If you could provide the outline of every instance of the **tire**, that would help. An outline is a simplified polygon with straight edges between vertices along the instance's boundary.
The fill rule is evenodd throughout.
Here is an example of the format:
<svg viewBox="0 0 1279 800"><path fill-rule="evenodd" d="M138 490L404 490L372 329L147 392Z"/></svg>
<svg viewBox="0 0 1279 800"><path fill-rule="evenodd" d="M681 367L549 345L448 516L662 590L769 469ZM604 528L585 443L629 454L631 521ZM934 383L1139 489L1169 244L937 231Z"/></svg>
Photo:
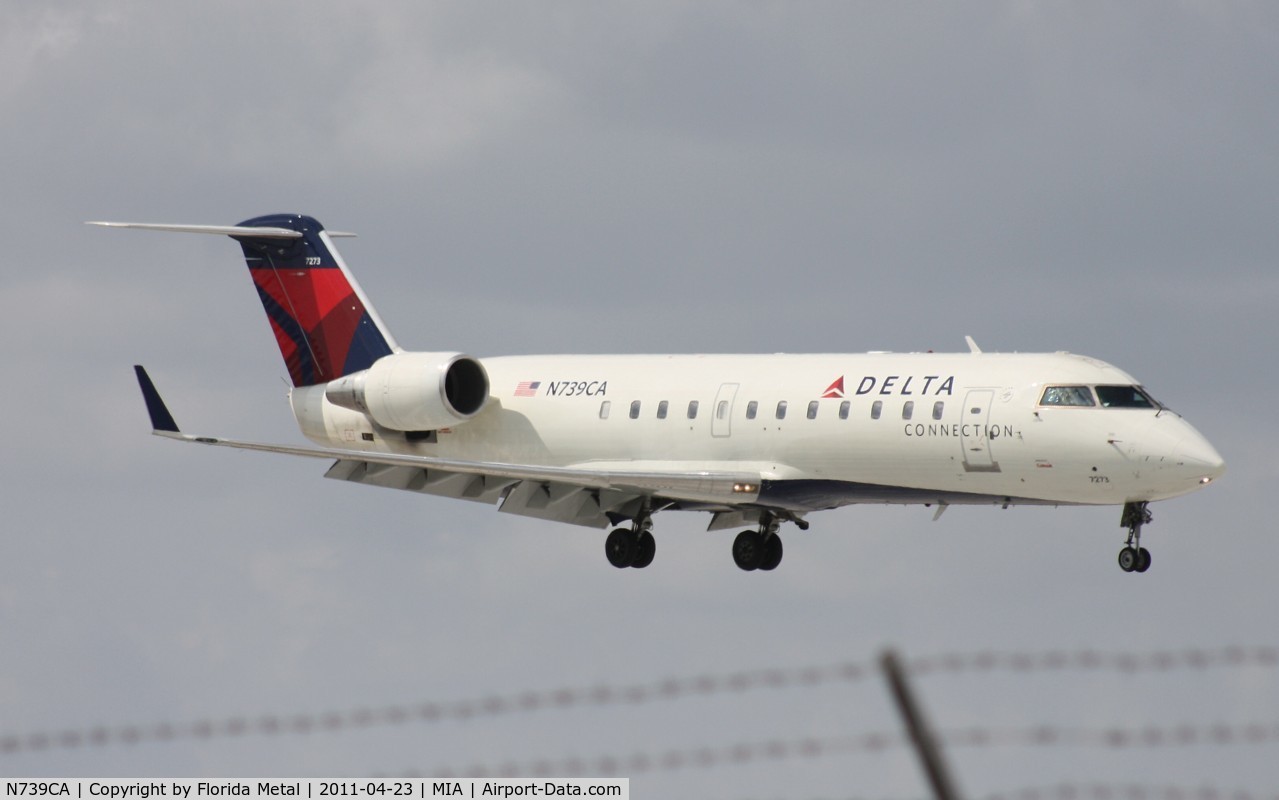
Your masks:
<svg viewBox="0 0 1279 800"><path fill-rule="evenodd" d="M1134 570L1139 573L1145 573L1150 567L1152 562L1152 558L1149 551L1145 548L1141 548L1138 552L1138 559Z"/></svg>
<svg viewBox="0 0 1279 800"><path fill-rule="evenodd" d="M777 568L781 561L783 556L783 546L781 538L774 534L765 541L763 547L763 554L758 569L765 571L770 571Z"/></svg>
<svg viewBox="0 0 1279 800"><path fill-rule="evenodd" d="M636 552L631 567L637 569L645 568L651 564L655 555L655 540L651 532L645 531L639 536L636 548Z"/></svg>
<svg viewBox="0 0 1279 800"><path fill-rule="evenodd" d="M633 531L625 528L616 528L606 537L606 556L610 564L618 568L624 568L632 566L637 554L637 542Z"/></svg>
<svg viewBox="0 0 1279 800"><path fill-rule="evenodd" d="M1140 559L1140 555L1136 549L1129 547L1125 547L1120 552L1118 558L1118 562L1121 569L1125 572L1133 572L1137 567Z"/></svg>
<svg viewBox="0 0 1279 800"><path fill-rule="evenodd" d="M762 560L764 552L762 537L756 530L745 530L738 534L733 544L732 551L733 558L737 566L744 571L752 571L758 569Z"/></svg>

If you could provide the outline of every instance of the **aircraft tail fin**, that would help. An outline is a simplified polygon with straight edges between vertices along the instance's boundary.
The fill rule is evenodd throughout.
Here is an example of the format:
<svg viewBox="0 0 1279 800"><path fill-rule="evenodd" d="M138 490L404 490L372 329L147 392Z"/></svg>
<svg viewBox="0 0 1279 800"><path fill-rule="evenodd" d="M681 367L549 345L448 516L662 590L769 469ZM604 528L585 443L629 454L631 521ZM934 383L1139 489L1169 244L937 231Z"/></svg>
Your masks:
<svg viewBox="0 0 1279 800"><path fill-rule="evenodd" d="M193 233L225 234L239 241L252 278L294 386L305 386L324 383L371 366L376 360L400 349L331 243L334 237L353 235L326 231L318 221L308 216L281 214L253 218L234 226L171 225L91 222L104 226Z"/></svg>

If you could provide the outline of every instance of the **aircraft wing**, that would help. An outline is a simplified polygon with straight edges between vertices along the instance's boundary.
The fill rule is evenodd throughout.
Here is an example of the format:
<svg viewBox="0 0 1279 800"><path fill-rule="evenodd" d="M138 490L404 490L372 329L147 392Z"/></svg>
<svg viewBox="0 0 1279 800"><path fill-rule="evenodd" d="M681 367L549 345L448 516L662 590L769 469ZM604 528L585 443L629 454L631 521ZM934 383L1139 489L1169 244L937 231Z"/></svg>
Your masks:
<svg viewBox="0 0 1279 800"><path fill-rule="evenodd" d="M156 435L179 441L237 449L334 460L325 477L360 483L496 504L501 512L599 528L636 516L646 501L653 511L674 504L726 511L749 504L757 498L761 476L758 472L674 471L632 471L616 468L558 467L458 460L415 455L260 443L182 433L143 367L134 366Z"/></svg>

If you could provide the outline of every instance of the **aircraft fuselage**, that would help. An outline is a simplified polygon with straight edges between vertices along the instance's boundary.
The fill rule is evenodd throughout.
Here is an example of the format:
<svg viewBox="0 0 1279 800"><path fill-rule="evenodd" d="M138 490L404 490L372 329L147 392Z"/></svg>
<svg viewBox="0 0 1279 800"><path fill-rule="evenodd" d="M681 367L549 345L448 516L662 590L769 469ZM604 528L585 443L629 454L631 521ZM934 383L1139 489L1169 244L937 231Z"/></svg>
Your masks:
<svg viewBox="0 0 1279 800"><path fill-rule="evenodd" d="M871 353L842 355L520 356L481 359L491 384L490 402L476 417L423 440L377 426L368 416L325 401L323 387L294 388L292 402L305 436L324 446L458 459L593 469L674 469L758 473L760 502L802 512L861 502L1107 504L1165 499L1195 490L1218 474L1222 461L1205 439L1177 414L1160 408L1043 405L1047 386L1137 386L1133 377L1104 362L1073 354L919 353Z"/></svg>

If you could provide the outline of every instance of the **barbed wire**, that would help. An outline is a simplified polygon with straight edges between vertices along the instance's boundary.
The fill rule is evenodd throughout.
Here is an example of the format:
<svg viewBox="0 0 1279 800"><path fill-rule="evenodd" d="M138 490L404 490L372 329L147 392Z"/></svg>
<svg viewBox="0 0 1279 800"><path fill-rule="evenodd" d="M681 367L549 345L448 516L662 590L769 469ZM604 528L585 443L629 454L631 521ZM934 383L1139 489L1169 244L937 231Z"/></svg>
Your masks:
<svg viewBox="0 0 1279 800"><path fill-rule="evenodd" d="M240 737L250 735L277 736L347 731L413 723L426 724L547 711L675 701L697 696L857 683L879 675L879 666L869 661L848 661L829 665L763 669L716 675L671 677L643 683L534 690L453 701L428 701L341 710L287 714L244 715L187 722L164 722L0 735L0 756L33 751ZM1022 673L1079 671L1133 674L1191 669L1258 667L1279 667L1279 648L1264 646L1230 646L1217 649L1196 648L1145 653L1107 653L1091 650L1006 653L991 651L945 654L908 659L908 670L915 676L960 675L1008 671Z"/></svg>
<svg viewBox="0 0 1279 800"><path fill-rule="evenodd" d="M440 768L425 776L410 772L404 778L548 778L562 775L634 776L650 773L744 765L759 762L878 752L907 746L907 739L898 733L876 733L824 738L813 737L736 744L722 747L701 747L622 755L607 755L588 758L570 757L558 761L542 760L523 763L509 762L496 766L475 764L462 769ZM943 745L954 748L1081 746L1148 749L1208 745L1222 746L1257 745L1279 742L1279 722L1238 725L1218 724L1206 726L1077 729L1046 725L1012 729L969 728L944 730L936 734Z"/></svg>
<svg viewBox="0 0 1279 800"><path fill-rule="evenodd" d="M1218 649L1192 649L1156 651L1148 653L1106 653L1089 649L1071 651L1057 650L1034 653L1000 653L988 651L971 654L950 654L908 659L907 664L912 675L923 676L935 674L1004 671L1022 672L1055 671L1115 671L1132 674L1170 671L1180 669L1205 669L1213 667L1279 666L1279 648L1230 646Z"/></svg>

